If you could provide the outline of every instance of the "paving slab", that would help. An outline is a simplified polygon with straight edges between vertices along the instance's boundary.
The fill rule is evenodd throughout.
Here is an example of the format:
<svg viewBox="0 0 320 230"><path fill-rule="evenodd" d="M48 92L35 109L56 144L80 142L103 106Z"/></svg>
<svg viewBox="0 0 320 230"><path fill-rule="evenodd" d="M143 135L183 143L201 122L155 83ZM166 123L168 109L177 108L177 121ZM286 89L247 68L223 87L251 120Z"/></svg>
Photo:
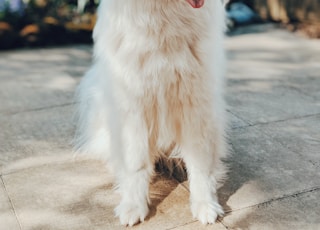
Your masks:
<svg viewBox="0 0 320 230"><path fill-rule="evenodd" d="M320 172L320 114L318 115L306 117L302 119L294 119L280 122L272 123L266 126L259 126L265 128L264 131L272 140L279 143L287 149L292 152L296 153L302 161L311 163L310 168L316 172Z"/></svg>
<svg viewBox="0 0 320 230"><path fill-rule="evenodd" d="M239 229L262 230L271 230L269 229L286 230L300 229L307 230L318 230L320 225L320 208L319 204L320 188L317 188L317 190L309 191L299 194L278 199L271 202L267 202L248 208L233 212L223 219L223 224L228 226L229 229Z"/></svg>
<svg viewBox="0 0 320 230"><path fill-rule="evenodd" d="M228 178L224 185L219 191L220 198L227 211L232 211L259 204L287 194L292 194L314 187L320 186L320 170L310 161L318 161L318 155L308 157L287 148L283 144L275 135L285 137L286 134L281 132L274 134L266 131L268 125L262 125L258 127L249 127L234 129L231 135L233 152L227 162L230 168ZM294 140L288 140L287 144L291 143Z"/></svg>
<svg viewBox="0 0 320 230"><path fill-rule="evenodd" d="M266 32L257 34L251 33L232 37L226 41L229 59L227 100L229 104L231 112L250 124L254 124L305 116L320 113L319 92L318 86L320 82L319 74L320 70L320 43L310 40L303 39L295 36L283 30L276 29Z"/></svg>
<svg viewBox="0 0 320 230"><path fill-rule="evenodd" d="M35 109L45 108L74 102L74 88L78 83L80 78L91 63L91 54L89 46L80 47L73 47L49 49L44 49L4 52L0 52L0 67L1 71L0 98L1 103L0 110L0 114L11 114L23 111Z"/></svg>
<svg viewBox="0 0 320 230"><path fill-rule="evenodd" d="M74 131L74 125L72 119L74 111L74 105L66 105L68 106L63 106L44 109L34 111L22 112L10 115L1 115L0 119L0 171L1 174L38 164L44 164L56 160L60 161L64 159L72 157L72 151L71 142Z"/></svg>
<svg viewBox="0 0 320 230"><path fill-rule="evenodd" d="M45 73L33 73L33 79L28 81L22 81L17 79L8 81L1 84L0 88L1 108L0 113L4 115L10 115L15 114L21 112L40 109L47 108L54 106L58 106L73 103L74 91L74 87L78 84L75 80L68 75L64 73L56 72L52 74L49 74L44 78ZM37 78L41 78L43 82L38 81ZM16 82L19 81L19 84Z"/></svg>
<svg viewBox="0 0 320 230"><path fill-rule="evenodd" d="M111 216L111 211L108 205L114 204L114 196L110 195L110 191L112 187L110 183L110 178L98 162L89 162L81 163L68 162L64 163L52 163L48 165L30 168L2 176L7 187L8 193L15 208L16 213L19 219L22 229L84 229L94 222L105 220L108 225L108 216ZM99 213L103 208L104 212ZM103 202L99 203L100 198Z"/></svg>

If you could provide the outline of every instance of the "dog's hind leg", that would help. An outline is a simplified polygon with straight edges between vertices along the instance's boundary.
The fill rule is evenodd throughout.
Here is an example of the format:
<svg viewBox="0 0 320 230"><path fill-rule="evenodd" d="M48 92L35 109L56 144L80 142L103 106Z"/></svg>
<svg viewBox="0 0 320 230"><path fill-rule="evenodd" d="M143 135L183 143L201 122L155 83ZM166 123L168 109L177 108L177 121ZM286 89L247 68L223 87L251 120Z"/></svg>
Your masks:
<svg viewBox="0 0 320 230"><path fill-rule="evenodd" d="M149 187L150 177L153 171L153 165L149 154L148 137L148 133L146 124L142 114L137 107L136 107L126 112L126 116L123 120L123 165L118 170L118 186L121 196L121 202L115 210L116 214L120 219L121 224L132 226L137 223L143 221L147 215L149 210L148 206L149 200Z"/></svg>

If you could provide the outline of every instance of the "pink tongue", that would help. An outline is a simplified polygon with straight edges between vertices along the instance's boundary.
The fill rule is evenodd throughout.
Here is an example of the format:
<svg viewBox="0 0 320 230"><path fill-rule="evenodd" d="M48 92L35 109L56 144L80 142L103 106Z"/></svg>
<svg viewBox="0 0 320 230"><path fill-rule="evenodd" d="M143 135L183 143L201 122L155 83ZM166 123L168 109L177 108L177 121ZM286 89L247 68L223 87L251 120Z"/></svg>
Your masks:
<svg viewBox="0 0 320 230"><path fill-rule="evenodd" d="M194 8L200 8L204 5L204 1L206 0L187 0L190 5Z"/></svg>

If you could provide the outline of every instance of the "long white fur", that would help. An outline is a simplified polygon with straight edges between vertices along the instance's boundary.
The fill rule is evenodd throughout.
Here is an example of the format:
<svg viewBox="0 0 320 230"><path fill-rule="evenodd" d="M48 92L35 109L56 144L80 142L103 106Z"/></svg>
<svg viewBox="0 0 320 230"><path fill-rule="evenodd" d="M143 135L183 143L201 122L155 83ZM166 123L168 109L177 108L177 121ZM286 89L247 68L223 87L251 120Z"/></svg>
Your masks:
<svg viewBox="0 0 320 230"><path fill-rule="evenodd" d="M83 79L78 90L79 108L79 118L75 144L77 150L106 160L116 176L118 186L122 199L115 211L122 224L131 226L145 219L148 213L149 194L149 182L157 159L174 147L179 153L177 157L181 157L186 165L190 182L191 208L193 216L205 224L214 223L218 215L222 215L223 211L217 200L216 190L218 181L223 172L223 166L220 159L226 156L225 132L226 124L225 105L223 97L225 62L223 46L224 10L220 0L207 0L202 8L194 9L184 0L102 0L99 7L97 23L94 30L94 60L92 66Z"/></svg>

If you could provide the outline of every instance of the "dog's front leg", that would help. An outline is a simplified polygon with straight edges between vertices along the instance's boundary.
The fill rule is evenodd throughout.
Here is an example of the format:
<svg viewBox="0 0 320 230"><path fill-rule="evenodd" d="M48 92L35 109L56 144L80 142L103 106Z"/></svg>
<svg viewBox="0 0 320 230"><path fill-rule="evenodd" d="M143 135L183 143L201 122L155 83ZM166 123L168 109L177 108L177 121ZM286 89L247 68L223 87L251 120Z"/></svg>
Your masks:
<svg viewBox="0 0 320 230"><path fill-rule="evenodd" d="M193 216L204 224L211 224L215 222L218 216L223 216L223 210L218 202L217 195L217 180L216 176L221 167L219 156L219 152L216 152L215 144L212 143L212 136L209 132L202 130L203 135L199 135L186 137L182 146L182 156L186 164L190 188L190 195L191 209Z"/></svg>
<svg viewBox="0 0 320 230"><path fill-rule="evenodd" d="M143 221L147 215L149 210L148 206L149 200L149 183L151 174L153 170L149 154L148 145L148 134L146 125L142 114L136 108L128 112L124 120L123 127L124 146L123 151L123 164L119 169L118 184L121 197L121 202L115 210L116 214L120 219L121 224L124 225L132 226L137 223Z"/></svg>

